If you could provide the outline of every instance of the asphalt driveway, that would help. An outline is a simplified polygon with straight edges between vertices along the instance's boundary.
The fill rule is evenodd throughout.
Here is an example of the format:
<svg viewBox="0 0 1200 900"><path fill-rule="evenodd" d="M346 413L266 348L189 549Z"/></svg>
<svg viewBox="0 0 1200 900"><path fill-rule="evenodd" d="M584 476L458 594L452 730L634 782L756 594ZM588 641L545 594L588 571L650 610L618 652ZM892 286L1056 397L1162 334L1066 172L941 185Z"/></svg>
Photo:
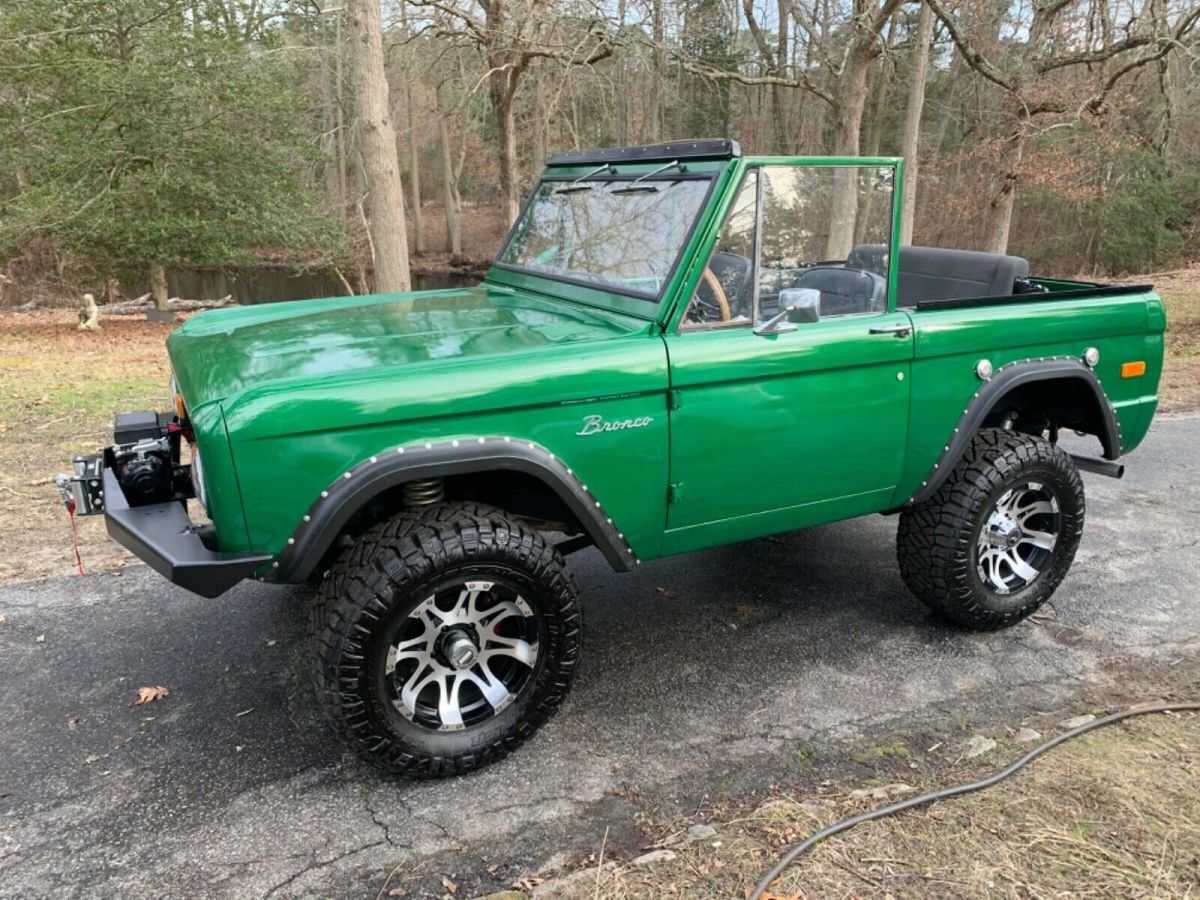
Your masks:
<svg viewBox="0 0 1200 900"><path fill-rule="evenodd" d="M516 756L475 776L437 783L386 782L358 763L324 730L309 692L303 643L305 591L248 583L211 602L173 588L145 569L0 587L0 896L374 896L395 866L430 875L453 855L498 867L498 878L534 870L597 845L607 825L617 846L638 802L677 808L768 780L798 742L847 738L882 723L959 708L970 716L992 704L1031 704L1076 690L1119 659L1172 654L1200 642L1198 557L1200 416L1160 419L1120 482L1087 474L1088 522L1076 565L1056 597L1052 617L986 636L954 630L934 620L903 588L894 559L895 518L873 517L644 565L633 575L613 576L591 550L573 558L588 610L585 658L576 687L561 714ZM171 695L146 706L130 706L139 686L166 685Z"/></svg>

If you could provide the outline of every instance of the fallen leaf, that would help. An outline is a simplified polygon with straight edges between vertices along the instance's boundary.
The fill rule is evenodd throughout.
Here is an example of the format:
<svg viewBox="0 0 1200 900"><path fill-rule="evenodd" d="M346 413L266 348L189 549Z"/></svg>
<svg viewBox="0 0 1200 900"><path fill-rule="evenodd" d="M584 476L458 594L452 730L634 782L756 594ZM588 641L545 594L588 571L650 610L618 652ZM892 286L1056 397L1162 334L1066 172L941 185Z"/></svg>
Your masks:
<svg viewBox="0 0 1200 900"><path fill-rule="evenodd" d="M1069 729L1074 729L1095 721L1096 716L1091 714L1085 714L1079 716L1064 720L1059 723L1062 728Z"/></svg>
<svg viewBox="0 0 1200 900"><path fill-rule="evenodd" d="M993 739L980 735L974 735L967 744L966 757L968 759L974 758L990 752L997 748L997 742Z"/></svg>
<svg viewBox="0 0 1200 900"><path fill-rule="evenodd" d="M84 762L89 765L99 761L102 757L99 755L92 754L87 756Z"/></svg>
<svg viewBox="0 0 1200 900"><path fill-rule="evenodd" d="M271 647L275 646L277 642L275 639L270 639L266 641L266 646Z"/></svg>
<svg viewBox="0 0 1200 900"><path fill-rule="evenodd" d="M139 705L143 705L154 702L169 696L170 692L169 688L162 686L154 686L152 687L143 687L139 688L135 699L131 701L130 706Z"/></svg>
<svg viewBox="0 0 1200 900"><path fill-rule="evenodd" d="M879 801L891 800L915 792L915 788L903 783L893 783L877 787L854 790L848 794L851 799L860 800L867 799Z"/></svg>
<svg viewBox="0 0 1200 900"><path fill-rule="evenodd" d="M79 716L69 716L66 720L67 727L73 729L79 724L80 720Z"/></svg>
<svg viewBox="0 0 1200 900"><path fill-rule="evenodd" d="M441 878L441 882L443 886L450 894L457 894L457 884L451 880L448 876L443 875Z"/></svg>
<svg viewBox="0 0 1200 900"><path fill-rule="evenodd" d="M629 864L636 867L653 865L662 862L668 862L676 859L676 853L668 849L660 849L643 854L633 859Z"/></svg>

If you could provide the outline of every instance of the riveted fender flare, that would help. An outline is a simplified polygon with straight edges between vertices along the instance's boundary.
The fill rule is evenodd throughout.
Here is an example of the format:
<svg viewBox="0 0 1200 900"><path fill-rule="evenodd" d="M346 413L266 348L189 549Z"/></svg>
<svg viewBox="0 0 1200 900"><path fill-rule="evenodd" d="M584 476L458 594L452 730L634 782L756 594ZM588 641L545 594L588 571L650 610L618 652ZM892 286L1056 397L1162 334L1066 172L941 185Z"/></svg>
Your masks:
<svg viewBox="0 0 1200 900"><path fill-rule="evenodd" d="M1101 412L1102 432L1097 435L1102 442L1105 459L1115 460L1122 454L1123 444L1119 421L1099 379L1089 367L1075 357L1047 357L1019 360L1001 367L973 395L937 460L927 474L921 486L905 505L909 506L925 501L934 494L949 475L971 440L1000 399L1017 387L1040 381L1071 379L1079 381L1089 388Z"/></svg>
<svg viewBox="0 0 1200 900"><path fill-rule="evenodd" d="M510 437L486 436L417 443L383 451L357 464L319 494L269 571L269 580L296 583L308 577L354 513L380 492L412 480L498 470L515 471L531 475L550 487L575 515L614 570L629 571L639 560L599 501L566 463L539 444Z"/></svg>

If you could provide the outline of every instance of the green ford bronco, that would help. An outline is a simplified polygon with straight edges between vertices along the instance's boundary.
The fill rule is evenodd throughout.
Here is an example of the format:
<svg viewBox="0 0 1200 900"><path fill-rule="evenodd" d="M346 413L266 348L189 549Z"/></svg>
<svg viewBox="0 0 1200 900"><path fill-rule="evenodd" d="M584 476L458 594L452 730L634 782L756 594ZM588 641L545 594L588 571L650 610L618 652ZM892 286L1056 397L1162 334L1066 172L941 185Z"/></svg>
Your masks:
<svg viewBox="0 0 1200 900"><path fill-rule="evenodd" d="M579 661L582 620L576 585L563 557L593 545L618 572L661 557L868 514L898 514L897 565L909 589L942 618L986 630L1015 623L1045 603L1065 576L1081 539L1085 503L1079 469L1119 477L1118 459L1143 440L1155 410L1163 356L1164 306L1148 286L1115 286L1029 276L1026 260L1011 256L898 245L901 159L744 157L732 140L709 140L553 155L483 283L473 288L315 300L208 311L185 322L166 342L174 374L174 410L117 416L114 443L58 482L79 513L104 513L110 534L170 581L212 598L244 579L320 584L311 619L315 681L323 708L356 752L385 771L420 776L459 774L499 759L532 735L563 703ZM1097 437L1097 457L1071 456L1057 444L1063 428Z"/></svg>

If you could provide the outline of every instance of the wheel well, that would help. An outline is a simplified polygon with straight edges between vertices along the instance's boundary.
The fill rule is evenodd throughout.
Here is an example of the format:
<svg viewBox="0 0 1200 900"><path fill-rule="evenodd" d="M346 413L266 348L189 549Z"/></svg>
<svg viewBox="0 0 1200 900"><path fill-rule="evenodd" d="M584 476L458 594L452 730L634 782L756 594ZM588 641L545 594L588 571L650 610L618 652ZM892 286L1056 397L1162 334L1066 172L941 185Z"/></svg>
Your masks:
<svg viewBox="0 0 1200 900"><path fill-rule="evenodd" d="M1002 396L994 403L981 424L982 428L1006 426L1018 431L1040 434L1048 429L1052 434L1060 428L1070 428L1096 436L1104 446L1106 452L1118 448L1109 448L1105 417L1100 402L1091 386L1080 378L1068 376L1028 382L1015 387Z"/></svg>
<svg viewBox="0 0 1200 900"><path fill-rule="evenodd" d="M524 521L537 530L575 535L588 534L579 519L555 490L536 476L520 471L497 469L445 476L436 480L441 483L445 500L478 502L496 507ZM368 529L412 505L405 500L406 488L411 481L390 486L371 497L351 516L326 551L316 571L325 570L343 548Z"/></svg>

